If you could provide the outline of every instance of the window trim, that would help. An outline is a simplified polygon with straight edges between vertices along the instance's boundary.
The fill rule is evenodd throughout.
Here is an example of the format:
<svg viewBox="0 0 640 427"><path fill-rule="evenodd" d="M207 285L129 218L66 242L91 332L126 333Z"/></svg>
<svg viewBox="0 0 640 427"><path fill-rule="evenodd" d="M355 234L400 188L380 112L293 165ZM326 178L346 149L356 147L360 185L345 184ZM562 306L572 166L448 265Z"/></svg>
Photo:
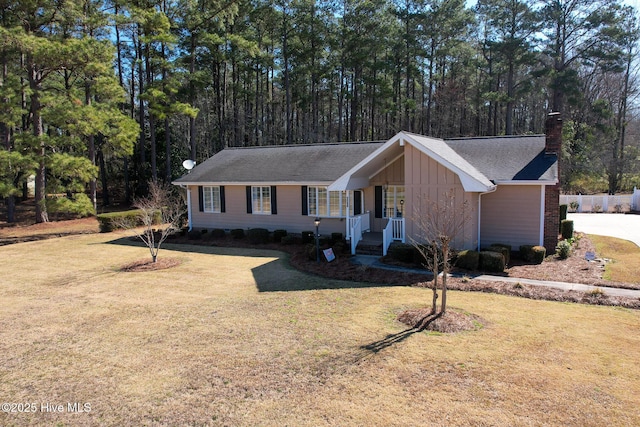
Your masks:
<svg viewBox="0 0 640 427"><path fill-rule="evenodd" d="M382 218L399 218L404 216L403 208L401 201L404 201L406 196L406 189L404 185L391 185L386 188L383 188L382 197ZM387 205L388 195L391 189L393 192L393 206L390 208ZM396 215L388 216L389 209L394 209ZM402 197L398 197L398 190L400 187L402 190ZM398 209L399 205L402 208Z"/></svg>
<svg viewBox="0 0 640 427"><path fill-rule="evenodd" d="M223 207L222 197L223 191L222 186L202 186L202 212L207 213L220 213L224 212ZM207 206L207 195L211 196L210 197L210 206ZM214 192L215 189L218 192Z"/></svg>
<svg viewBox="0 0 640 427"><path fill-rule="evenodd" d="M251 186L251 214L260 215L273 215L273 199L272 186ZM268 201L268 207L265 208L265 201ZM256 206L256 199L258 202ZM256 198L257 194L258 198Z"/></svg>
<svg viewBox="0 0 640 427"><path fill-rule="evenodd" d="M354 215L350 212L354 209L353 202L353 191L349 191L348 195L342 191L328 191L326 186L304 186L306 189L303 202L303 210L306 216L310 216L324 218L328 218L343 219ZM337 211L339 215L331 215L332 211ZM335 206L336 193L338 194L337 198L338 206ZM324 202L322 208L320 202L321 198ZM334 203L332 203L332 194L334 199ZM347 202L351 198L351 203ZM349 209L349 213L347 215L347 209Z"/></svg>

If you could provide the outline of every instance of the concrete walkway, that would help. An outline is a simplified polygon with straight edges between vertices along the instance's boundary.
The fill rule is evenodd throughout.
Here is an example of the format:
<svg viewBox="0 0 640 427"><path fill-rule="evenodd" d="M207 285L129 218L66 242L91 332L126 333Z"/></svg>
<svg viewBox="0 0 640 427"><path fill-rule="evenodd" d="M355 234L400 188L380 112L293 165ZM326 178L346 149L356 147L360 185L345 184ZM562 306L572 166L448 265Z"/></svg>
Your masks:
<svg viewBox="0 0 640 427"><path fill-rule="evenodd" d="M574 230L588 234L600 235L614 237L631 241L640 247L640 215L629 214L601 213L569 213L566 218L574 222Z"/></svg>
<svg viewBox="0 0 640 427"><path fill-rule="evenodd" d="M640 298L640 290L634 290L581 284L575 283L552 281L533 280L529 279L500 276L494 276L485 274L477 276L470 277L475 280L488 281L496 281L525 284L533 286L549 287L567 291L572 290L576 291L587 292L599 289L609 296L613 296L633 298ZM381 262L378 256L364 255L357 255L351 259L354 264L395 271L422 274L432 279L433 274L427 270L406 268L397 266L388 265Z"/></svg>

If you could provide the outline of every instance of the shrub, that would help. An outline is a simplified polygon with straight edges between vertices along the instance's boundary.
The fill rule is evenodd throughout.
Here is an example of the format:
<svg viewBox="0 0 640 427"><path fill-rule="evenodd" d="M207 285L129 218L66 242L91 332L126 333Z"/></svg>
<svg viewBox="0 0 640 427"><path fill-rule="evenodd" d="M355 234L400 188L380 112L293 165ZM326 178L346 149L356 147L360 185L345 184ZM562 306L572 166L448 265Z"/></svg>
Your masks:
<svg viewBox="0 0 640 427"><path fill-rule="evenodd" d="M505 258L505 265L509 265L511 256L511 245L499 243L493 243L487 250L498 252L502 253Z"/></svg>
<svg viewBox="0 0 640 427"><path fill-rule="evenodd" d="M566 219L561 221L561 234L564 240L565 239L570 239L573 237L574 229L574 225L572 220L566 220Z"/></svg>
<svg viewBox="0 0 640 427"><path fill-rule="evenodd" d="M331 244L333 245L339 242L343 242L343 234L339 232L335 232L331 233Z"/></svg>
<svg viewBox="0 0 640 427"><path fill-rule="evenodd" d="M78 193L73 195L73 198L69 198L65 196L56 196L46 199L46 205L48 213L61 214L69 214L79 218L95 215L95 211L91 200L85 193Z"/></svg>
<svg viewBox="0 0 640 427"><path fill-rule="evenodd" d="M559 216L560 214L560 230L559 230L561 233L561 227L562 221L567 219L568 205L566 204L561 204L560 207Z"/></svg>
<svg viewBox="0 0 640 427"><path fill-rule="evenodd" d="M578 209L580 205L577 201L573 201L569 203L569 208L571 212L577 212Z"/></svg>
<svg viewBox="0 0 640 427"><path fill-rule="evenodd" d="M291 245L295 243L295 236L291 235L286 235L281 238L280 242L285 245Z"/></svg>
<svg viewBox="0 0 640 427"><path fill-rule="evenodd" d="M315 239L315 232L313 231L304 231L300 234L302 234L302 243L305 244L309 243L313 243Z"/></svg>
<svg viewBox="0 0 640 427"><path fill-rule="evenodd" d="M571 250L571 245L569 241L567 240L561 240L556 247L556 253L560 259L566 259L570 256Z"/></svg>
<svg viewBox="0 0 640 427"><path fill-rule="evenodd" d="M539 264L543 262L546 255L546 250L543 246L523 245L519 247L521 256L525 261L534 263Z"/></svg>
<svg viewBox="0 0 640 427"><path fill-rule="evenodd" d="M546 256L546 248L542 246L534 246L532 249L533 261L537 264L541 264L544 260Z"/></svg>
<svg viewBox="0 0 640 427"><path fill-rule="evenodd" d="M276 243L280 243L282 240L282 238L287 236L287 231L282 229L277 229L279 230L274 230L273 235L274 240Z"/></svg>
<svg viewBox="0 0 640 427"><path fill-rule="evenodd" d="M415 253L417 252L413 245L405 243L393 242L389 247L387 252L387 256L398 261L408 263L413 263L416 257Z"/></svg>
<svg viewBox="0 0 640 427"><path fill-rule="evenodd" d="M454 266L464 269L471 270L477 270L479 265L480 253L476 251L472 250L464 250L459 252Z"/></svg>
<svg viewBox="0 0 640 427"><path fill-rule="evenodd" d="M110 232L114 230L122 228L126 224L131 224L142 225L141 216L142 212L139 210L128 210L130 211L115 212L100 214L96 216L99 223L100 232Z"/></svg>
<svg viewBox="0 0 640 427"><path fill-rule="evenodd" d="M252 228L254 229L249 229L247 233L247 237L250 243L255 244L264 244L269 242L269 230L262 228Z"/></svg>
<svg viewBox="0 0 640 427"><path fill-rule="evenodd" d="M211 237L214 238L224 238L226 235L226 233L224 229L216 228L211 231Z"/></svg>
<svg viewBox="0 0 640 427"><path fill-rule="evenodd" d="M503 272L505 267L504 257L501 252L485 251L481 251L479 255L479 259L480 269L484 271L493 272Z"/></svg>
<svg viewBox="0 0 640 427"><path fill-rule="evenodd" d="M233 238L237 240L242 239L245 237L244 229L234 229L230 230L230 233Z"/></svg>

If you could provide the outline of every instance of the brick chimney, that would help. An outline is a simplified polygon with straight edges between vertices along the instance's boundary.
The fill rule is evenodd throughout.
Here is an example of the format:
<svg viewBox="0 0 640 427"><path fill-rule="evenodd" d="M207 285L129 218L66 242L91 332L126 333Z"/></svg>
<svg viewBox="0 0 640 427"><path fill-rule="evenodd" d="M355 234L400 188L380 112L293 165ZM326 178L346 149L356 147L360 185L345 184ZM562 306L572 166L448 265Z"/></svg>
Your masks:
<svg viewBox="0 0 640 427"><path fill-rule="evenodd" d="M560 221L559 203L560 187L560 161L562 138L562 120L560 112L553 112L548 115L545 125L545 154L549 156L553 155L557 157L558 172L557 176L558 180L558 184L545 186L545 202L544 225L544 246L548 254L554 253L558 240Z"/></svg>
<svg viewBox="0 0 640 427"><path fill-rule="evenodd" d="M545 154L550 155L552 154L559 155L561 151L562 135L562 120L561 115L558 111L549 113L545 123Z"/></svg>

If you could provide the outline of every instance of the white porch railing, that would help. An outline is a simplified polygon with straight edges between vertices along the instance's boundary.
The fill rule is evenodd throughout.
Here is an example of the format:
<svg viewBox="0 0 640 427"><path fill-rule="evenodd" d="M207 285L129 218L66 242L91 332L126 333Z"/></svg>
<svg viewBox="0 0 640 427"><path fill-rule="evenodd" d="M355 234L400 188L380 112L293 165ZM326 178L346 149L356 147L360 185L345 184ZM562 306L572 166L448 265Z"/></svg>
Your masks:
<svg viewBox="0 0 640 427"><path fill-rule="evenodd" d="M360 220L361 224L360 225L362 232L370 231L370 212L366 212L366 213L351 217L349 217L347 222L346 239L351 241L352 229L354 228L356 221Z"/></svg>
<svg viewBox="0 0 640 427"><path fill-rule="evenodd" d="M390 218L387 225L383 231L383 256L387 255L388 248L393 241L400 241L405 244L405 218Z"/></svg>
<svg viewBox="0 0 640 427"><path fill-rule="evenodd" d="M351 254L355 255L357 246L359 242L362 238L362 224L363 220L361 215L353 218L353 226L350 227L350 232Z"/></svg>

